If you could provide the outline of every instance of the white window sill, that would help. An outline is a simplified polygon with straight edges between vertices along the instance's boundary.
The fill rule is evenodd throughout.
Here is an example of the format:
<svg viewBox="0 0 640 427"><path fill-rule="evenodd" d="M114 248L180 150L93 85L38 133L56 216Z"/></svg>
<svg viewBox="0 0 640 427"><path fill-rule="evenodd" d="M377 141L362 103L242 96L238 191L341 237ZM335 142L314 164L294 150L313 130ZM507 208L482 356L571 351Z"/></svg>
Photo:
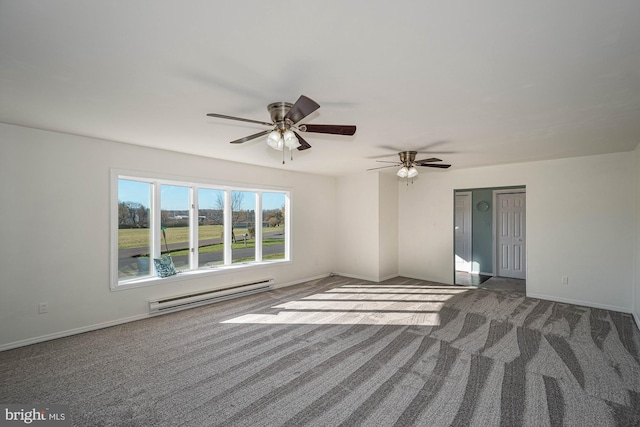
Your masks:
<svg viewBox="0 0 640 427"><path fill-rule="evenodd" d="M155 276L147 276L140 278L136 278L119 282L111 286L111 291L118 291L143 287L176 282L198 278L213 276L227 273L238 272L238 270L249 270L286 265L290 264L290 260L279 260L277 261L269 261L240 263L223 266L218 266L180 272L176 275L163 278Z"/></svg>

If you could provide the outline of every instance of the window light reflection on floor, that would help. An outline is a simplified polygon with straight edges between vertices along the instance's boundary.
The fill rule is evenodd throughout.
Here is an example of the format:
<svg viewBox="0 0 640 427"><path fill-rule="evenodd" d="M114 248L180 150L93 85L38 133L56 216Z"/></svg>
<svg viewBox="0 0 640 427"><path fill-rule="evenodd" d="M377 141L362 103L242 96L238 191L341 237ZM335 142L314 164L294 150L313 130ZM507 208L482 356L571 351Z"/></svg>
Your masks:
<svg viewBox="0 0 640 427"><path fill-rule="evenodd" d="M439 324L439 312L448 300L458 294L468 292L470 288L461 288L450 286L438 286L428 287L422 286L346 285L330 290L273 306L271 310L278 311L274 314L262 313L248 314L224 321L223 323L298 324L359 324L382 325L413 325L434 326Z"/></svg>

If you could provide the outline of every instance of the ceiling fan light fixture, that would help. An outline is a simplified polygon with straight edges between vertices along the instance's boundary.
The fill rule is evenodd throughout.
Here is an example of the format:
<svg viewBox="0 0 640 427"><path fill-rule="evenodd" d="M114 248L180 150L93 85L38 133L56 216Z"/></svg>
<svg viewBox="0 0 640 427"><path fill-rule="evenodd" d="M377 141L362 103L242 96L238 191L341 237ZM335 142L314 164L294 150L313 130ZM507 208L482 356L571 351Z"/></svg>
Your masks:
<svg viewBox="0 0 640 427"><path fill-rule="evenodd" d="M291 150L297 148L301 145L299 141L294 132L290 130L286 130L283 135L284 143L285 146Z"/></svg>
<svg viewBox="0 0 640 427"><path fill-rule="evenodd" d="M406 166L404 166L397 172L397 176L401 178L405 178L408 176L409 170Z"/></svg>
<svg viewBox="0 0 640 427"><path fill-rule="evenodd" d="M283 140L281 136L280 132L274 130L268 135L267 140L267 144L273 149L281 151L283 148Z"/></svg>
<svg viewBox="0 0 640 427"><path fill-rule="evenodd" d="M415 177L418 175L418 171L416 167L414 166L410 166L412 167L408 169L407 175L406 177L410 179Z"/></svg>

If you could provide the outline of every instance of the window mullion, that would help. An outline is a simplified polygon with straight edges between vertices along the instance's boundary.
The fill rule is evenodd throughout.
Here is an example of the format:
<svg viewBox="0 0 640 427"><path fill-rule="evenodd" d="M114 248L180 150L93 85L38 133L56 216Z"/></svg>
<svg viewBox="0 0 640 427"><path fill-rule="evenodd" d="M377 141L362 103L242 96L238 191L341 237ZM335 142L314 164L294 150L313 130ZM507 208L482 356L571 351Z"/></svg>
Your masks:
<svg viewBox="0 0 640 427"><path fill-rule="evenodd" d="M255 195L255 221L254 226L255 234L254 238L255 240L255 262L262 262L262 234L263 229L262 224L263 224L262 211L262 192L257 191Z"/></svg>
<svg viewBox="0 0 640 427"><path fill-rule="evenodd" d="M232 191L228 188L224 193L224 214L223 218L224 232L224 265L232 265L232 202L231 204L232 196Z"/></svg>
<svg viewBox="0 0 640 427"><path fill-rule="evenodd" d="M199 264L198 237L199 216L198 215L198 195L197 188L190 186L190 204L191 208L190 213L190 236L189 265L191 270L197 269Z"/></svg>
<svg viewBox="0 0 640 427"><path fill-rule="evenodd" d="M291 203L290 196L288 193L285 197L285 216L284 220L285 220L284 228L286 237L284 241L285 247L285 260L291 260Z"/></svg>
<svg viewBox="0 0 640 427"><path fill-rule="evenodd" d="M151 215L150 227L151 237L151 254L150 252L151 263L153 266L153 258L161 258L161 240L160 236L161 216L161 208L160 197L161 191L159 181L152 181L152 191L150 215Z"/></svg>

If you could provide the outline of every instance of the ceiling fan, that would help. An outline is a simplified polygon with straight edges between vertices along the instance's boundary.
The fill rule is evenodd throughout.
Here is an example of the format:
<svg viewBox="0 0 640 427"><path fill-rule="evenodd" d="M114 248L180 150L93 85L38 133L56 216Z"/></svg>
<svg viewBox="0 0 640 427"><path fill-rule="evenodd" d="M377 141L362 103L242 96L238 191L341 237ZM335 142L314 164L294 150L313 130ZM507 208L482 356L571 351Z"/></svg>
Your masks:
<svg viewBox="0 0 640 427"><path fill-rule="evenodd" d="M377 162L388 163L394 163L391 165L368 169L369 170L373 170L391 167L396 167L401 166L397 173L397 177L411 179L419 175L416 166L436 168L446 169L452 166L449 164L436 163L443 160L436 158L429 158L421 160L415 160L417 153L416 151L402 151L398 153L400 161L398 162L377 161Z"/></svg>
<svg viewBox="0 0 640 427"><path fill-rule="evenodd" d="M297 123L318 109L320 105L302 94L294 104L287 102L278 102L272 103L267 106L272 122L266 122L213 113L206 116L260 124L271 128L233 141L232 144L240 144L268 134L267 144L276 150L283 151L285 147L292 151L295 147L300 151L311 148L311 145L297 132L305 132L344 135L355 135L356 125L299 124Z"/></svg>

